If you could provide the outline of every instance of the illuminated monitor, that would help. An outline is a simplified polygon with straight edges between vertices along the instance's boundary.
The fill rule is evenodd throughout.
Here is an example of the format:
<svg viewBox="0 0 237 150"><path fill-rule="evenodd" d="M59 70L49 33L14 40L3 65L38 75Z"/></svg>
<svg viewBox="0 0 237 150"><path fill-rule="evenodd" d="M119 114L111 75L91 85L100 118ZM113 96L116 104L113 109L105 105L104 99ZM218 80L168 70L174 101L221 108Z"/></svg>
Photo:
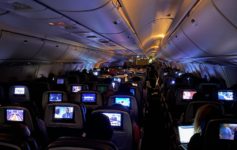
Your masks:
<svg viewBox="0 0 237 150"><path fill-rule="evenodd" d="M71 92L73 93L77 93L82 90L82 86L78 85L72 85L71 88Z"/></svg>
<svg viewBox="0 0 237 150"><path fill-rule="evenodd" d="M93 73L94 76L98 76L99 74L99 72L95 71Z"/></svg>
<svg viewBox="0 0 237 150"><path fill-rule="evenodd" d="M192 125L179 125L178 128L179 139L181 144L189 143L190 140L194 133L194 126Z"/></svg>
<svg viewBox="0 0 237 150"><path fill-rule="evenodd" d="M172 85L175 85L176 83L176 81L174 79L170 81L171 86Z"/></svg>
<svg viewBox="0 0 237 150"><path fill-rule="evenodd" d="M236 132L237 127L237 123L222 123L221 125L220 123L219 132L219 139L224 140L237 140L237 136L236 138L235 135L237 131Z"/></svg>
<svg viewBox="0 0 237 150"><path fill-rule="evenodd" d="M14 95L25 95L25 87L23 86L15 86L14 89Z"/></svg>
<svg viewBox="0 0 237 150"><path fill-rule="evenodd" d="M135 95L135 88L130 88L130 94L131 92L134 97Z"/></svg>
<svg viewBox="0 0 237 150"><path fill-rule="evenodd" d="M115 82L119 82L120 83L121 82L121 78L116 78L115 76L114 80Z"/></svg>
<svg viewBox="0 0 237 150"><path fill-rule="evenodd" d="M92 104L96 103L96 94L94 93L82 93L81 96L81 102L89 104L92 103Z"/></svg>
<svg viewBox="0 0 237 150"><path fill-rule="evenodd" d="M63 98L63 93L51 92L53 93L49 93L48 100L50 102L62 102Z"/></svg>
<svg viewBox="0 0 237 150"><path fill-rule="evenodd" d="M182 95L182 99L185 100L192 100L193 99L193 95L197 92L194 90L183 90Z"/></svg>
<svg viewBox="0 0 237 150"><path fill-rule="evenodd" d="M115 82L114 82L111 83L113 88L114 90L116 85Z"/></svg>
<svg viewBox="0 0 237 150"><path fill-rule="evenodd" d="M120 104L126 107L130 107L131 105L131 101L129 97L116 97L115 100L115 104Z"/></svg>
<svg viewBox="0 0 237 150"><path fill-rule="evenodd" d="M57 80L57 84L61 85L64 84L64 79L62 78L58 78Z"/></svg>
<svg viewBox="0 0 237 150"><path fill-rule="evenodd" d="M119 127L119 128L122 127L122 114L120 113L102 113L105 115L109 118L111 126L116 128Z"/></svg>
<svg viewBox="0 0 237 150"><path fill-rule="evenodd" d="M24 110L22 109L6 109L6 120L10 122L23 122L24 120Z"/></svg>
<svg viewBox="0 0 237 150"><path fill-rule="evenodd" d="M133 86L137 87L139 85L136 83L132 83L132 87Z"/></svg>
<svg viewBox="0 0 237 150"><path fill-rule="evenodd" d="M108 86L104 85L97 85L97 91L100 91L98 92L103 93L107 91L108 90Z"/></svg>
<svg viewBox="0 0 237 150"><path fill-rule="evenodd" d="M56 120L70 120L74 119L74 107L68 106L55 106L54 109L54 113L53 118Z"/></svg>
<svg viewBox="0 0 237 150"><path fill-rule="evenodd" d="M234 94L233 90L219 90L218 93L218 100L229 101L233 101L234 99Z"/></svg>

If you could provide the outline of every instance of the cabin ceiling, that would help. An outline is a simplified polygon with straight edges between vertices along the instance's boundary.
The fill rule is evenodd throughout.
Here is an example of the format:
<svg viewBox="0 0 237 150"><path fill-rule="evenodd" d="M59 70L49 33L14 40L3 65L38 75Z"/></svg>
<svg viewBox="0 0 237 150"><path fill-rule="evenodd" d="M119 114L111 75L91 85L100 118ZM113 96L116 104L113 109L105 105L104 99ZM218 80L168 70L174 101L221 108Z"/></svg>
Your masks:
<svg viewBox="0 0 237 150"><path fill-rule="evenodd" d="M21 61L56 62L90 63L98 65L104 63L108 63L128 60L131 56L135 56L139 55L177 62L200 62L224 64L236 64L235 58L237 57L236 52L237 47L236 21L237 2L233 0L226 2L222 0L124 0L5 0L0 2L0 27L1 31L0 46L2 50L0 52L0 62L11 61ZM208 33L204 39L202 36ZM226 37L220 40L220 36ZM232 56L230 60L229 54ZM220 56L225 55L225 57Z"/></svg>
<svg viewBox="0 0 237 150"><path fill-rule="evenodd" d="M174 0L161 1L163 0L128 0L120 0L62 0L58 1L52 0L5 0L0 2L0 26L5 35L6 31L12 34L27 36L47 40L51 40L65 44L62 50L65 54L69 53L73 56L75 52L72 52L64 47L82 47L88 51L96 52L94 55L101 53L100 57L89 54L84 56L87 58L78 57L78 61L88 59L90 58L96 62L114 61L121 60L125 60L129 57L138 55L149 56L152 52L154 56L157 49L157 46L167 31L175 15L176 7L180 4ZM46 59L44 55L41 57L42 41L38 43L41 47L34 49L35 53L30 54L26 56L28 57L22 56L16 59L35 59L45 61L45 60L52 61L50 56ZM62 62L65 57L58 57L53 57L53 61L60 59ZM75 57L68 56L68 60L75 60ZM55 54L56 51L47 49L47 51L53 51L49 54ZM19 54L20 49L12 56ZM1 43L5 43L3 36ZM80 49L78 48L77 52L82 53ZM109 58L103 58L104 55ZM1 57L5 57L4 53ZM6 59L10 59L9 55Z"/></svg>

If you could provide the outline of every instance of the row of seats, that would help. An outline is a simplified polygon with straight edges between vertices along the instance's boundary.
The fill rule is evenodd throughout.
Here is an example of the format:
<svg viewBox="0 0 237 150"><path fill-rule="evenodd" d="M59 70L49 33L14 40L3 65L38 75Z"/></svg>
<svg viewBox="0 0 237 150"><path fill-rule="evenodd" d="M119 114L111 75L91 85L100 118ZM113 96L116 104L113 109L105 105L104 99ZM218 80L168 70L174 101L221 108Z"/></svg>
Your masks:
<svg viewBox="0 0 237 150"><path fill-rule="evenodd" d="M85 127L86 123L82 116L84 116L82 108L79 105L70 103L55 103L53 104L48 104L46 107L44 121L45 121L45 125L47 129L47 133L50 140L54 142L57 141L57 138L66 136L69 137L82 137L83 131ZM91 115L98 113L106 115L110 119L110 124L113 128L114 132L113 131L112 142L121 150L128 150L133 149L134 145L134 132L136 132L135 127L128 111L119 105L117 106L94 110ZM36 130L33 121L32 117L27 109L23 107L15 106L2 106L0 109L0 116L2 121L4 121L0 123L2 125L13 125L14 128L19 125L25 125L24 130L28 129L28 133L24 133L27 137L32 139L31 132L32 134ZM10 144L10 143L16 139L9 139L9 141L5 141L4 145L9 144L14 147L14 143ZM99 132L94 128L90 128L89 132ZM38 149L36 145L36 139L34 147L29 148L31 149ZM15 134L13 133L7 133L7 135L12 136ZM71 114L68 116L64 115L64 113ZM71 147L76 146L78 145L71 145ZM102 135L107 133L101 133ZM28 142L27 140L22 142ZM128 144L123 144L125 142ZM51 144L49 147L53 146ZM67 109L69 110L67 113ZM62 139L59 140L62 141Z"/></svg>
<svg viewBox="0 0 237 150"><path fill-rule="evenodd" d="M60 133L55 128L59 125L60 128L65 125L67 125L64 127L70 129L65 131L68 133L76 133L72 130L69 130L75 126L80 129L82 125L82 122L59 122L55 121L52 114L55 113L55 105L60 105L60 97L58 100L57 96L61 97L61 102L63 102L63 106L67 105L65 102L70 102L66 93L62 91L45 91L42 97L42 107L45 111L45 115L44 120L47 128L50 129L46 134L53 135L57 137L57 133ZM79 111L81 108L83 114L81 117L85 122L85 115L86 109L94 110L99 107L103 106L101 97L99 92L93 91L81 91L73 94L74 98L76 104L67 104L74 108L78 112L74 112L78 115ZM115 102L118 101L117 103L121 103L128 106L127 113L126 115L122 115L123 120L128 120L120 125L128 125L134 119L130 119L130 116L137 117L138 111L138 106L137 101L134 96L124 95L111 96L108 101L108 105L114 105ZM24 102L30 102L29 91L27 86L17 85L18 86L13 86L9 89L12 94L9 95L11 101L17 103L21 103L21 107ZM113 142L120 147L118 149L131 149L131 147L134 147L133 130L126 130L131 132L128 137L130 138L126 140L122 134L122 133L120 128L118 134L120 140L115 140L119 138L113 137ZM85 97L89 97L93 95L96 97L96 102L90 103L90 99L89 102L83 102L83 93ZM29 106L23 109L24 114L22 115L34 113L34 107ZM29 123L27 126L31 131L35 131L30 127L34 127L29 121L27 116L24 121L26 121ZM129 143L123 148L122 143L121 145L121 140ZM50 100L54 101L54 97L56 102L51 103ZM32 115L32 118L34 118L38 115ZM77 105L81 103L85 104L80 106ZM130 120L126 119L128 115ZM129 125L131 126L133 127L135 125ZM30 110L25 110L28 108ZM79 106L80 108L76 108ZM56 122L56 127L55 125Z"/></svg>

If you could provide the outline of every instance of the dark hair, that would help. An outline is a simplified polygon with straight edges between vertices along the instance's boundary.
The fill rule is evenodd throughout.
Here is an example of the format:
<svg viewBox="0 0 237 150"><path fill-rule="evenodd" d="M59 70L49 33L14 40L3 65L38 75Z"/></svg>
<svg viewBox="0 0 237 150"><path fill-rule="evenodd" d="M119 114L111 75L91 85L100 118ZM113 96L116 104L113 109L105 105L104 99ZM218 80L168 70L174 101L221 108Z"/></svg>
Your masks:
<svg viewBox="0 0 237 150"><path fill-rule="evenodd" d="M112 138L113 133L113 129L110 123L110 121L108 117L100 113L93 113L88 119L87 121L86 130L87 137L90 138L96 139L109 140Z"/></svg>

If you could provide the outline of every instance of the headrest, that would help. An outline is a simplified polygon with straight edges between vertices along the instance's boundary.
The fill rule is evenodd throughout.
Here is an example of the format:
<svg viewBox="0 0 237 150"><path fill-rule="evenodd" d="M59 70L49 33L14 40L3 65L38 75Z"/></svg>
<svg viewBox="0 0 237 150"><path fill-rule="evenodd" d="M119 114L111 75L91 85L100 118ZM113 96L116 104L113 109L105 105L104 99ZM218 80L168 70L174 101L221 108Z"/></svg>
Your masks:
<svg viewBox="0 0 237 150"><path fill-rule="evenodd" d="M107 140L111 140L113 133L113 129L110 123L109 117L101 113L92 113L87 120L86 125L86 129L87 137L89 138L96 139Z"/></svg>
<svg viewBox="0 0 237 150"><path fill-rule="evenodd" d="M130 115L127 111L112 109L108 109L104 108L106 109L98 109L93 111L92 114L97 113L101 113L107 116L108 117L109 117L111 125L113 128L115 130L127 132L131 132L132 128L132 122L130 116Z"/></svg>
<svg viewBox="0 0 237 150"><path fill-rule="evenodd" d="M1 107L0 108L0 124L25 124L31 130L29 131L34 131L34 125L33 127L32 117L28 109L23 107L15 106L3 106Z"/></svg>
<svg viewBox="0 0 237 150"><path fill-rule="evenodd" d="M88 90L88 85L82 84L69 84L67 87L67 91L72 94L75 94L79 92L80 91L84 91Z"/></svg>
<svg viewBox="0 0 237 150"><path fill-rule="evenodd" d="M97 83L96 88L95 90L101 93L101 94L107 91L108 90L110 85L108 84L98 84Z"/></svg>
<svg viewBox="0 0 237 150"><path fill-rule="evenodd" d="M53 142L54 143L49 144L47 149L50 150L57 150L68 149L85 150L118 150L118 149L112 142L103 140L91 139L86 138L68 137L62 137Z"/></svg>
<svg viewBox="0 0 237 150"><path fill-rule="evenodd" d="M28 87L24 85L12 85L14 86L10 86L9 91L9 98L10 102L26 102L30 101L30 96Z"/></svg>
<svg viewBox="0 0 237 150"><path fill-rule="evenodd" d="M137 120L138 114L138 104L136 98L134 96L124 95L112 95L114 96L110 96L108 102L108 106L111 106L115 104L121 104L126 107L130 109L130 114L136 118Z"/></svg>
<svg viewBox="0 0 237 150"><path fill-rule="evenodd" d="M68 98L66 92L62 91L46 91L43 93L42 100L42 106L43 110L44 110L47 104L50 103L66 102L68 101Z"/></svg>
<svg viewBox="0 0 237 150"><path fill-rule="evenodd" d="M225 118L221 119L217 119L209 121L204 136L204 144L205 148L217 148L219 147L221 149L237 149L237 119L228 118Z"/></svg>
<svg viewBox="0 0 237 150"><path fill-rule="evenodd" d="M137 109L137 102L135 97L134 96L126 95L114 95L109 97L108 106L110 106L116 104L120 104L129 108L130 109Z"/></svg>
<svg viewBox="0 0 237 150"><path fill-rule="evenodd" d="M182 88L178 90L177 93L177 98L178 98L176 102L178 104L184 104L182 103L187 104L187 102L193 101L193 97L195 93L196 95L197 91L198 90L192 89L190 89Z"/></svg>
<svg viewBox="0 0 237 150"><path fill-rule="evenodd" d="M101 94L97 91L80 91L80 92L76 94L76 95L72 101L79 103L83 103L86 107L90 109L94 109L103 105Z"/></svg>
<svg viewBox="0 0 237 150"><path fill-rule="evenodd" d="M84 117L82 108L79 105L70 103L51 103L53 104L48 104L46 107L44 120L46 124L47 127L62 127L71 128L82 129L84 126Z"/></svg>
<svg viewBox="0 0 237 150"><path fill-rule="evenodd" d="M216 106L220 111L222 115L223 113L224 115L224 107L222 103L221 102L211 101L193 101L189 103L186 109L184 117L184 122L187 123L193 122L193 120L198 109L199 108L204 105L209 104Z"/></svg>

